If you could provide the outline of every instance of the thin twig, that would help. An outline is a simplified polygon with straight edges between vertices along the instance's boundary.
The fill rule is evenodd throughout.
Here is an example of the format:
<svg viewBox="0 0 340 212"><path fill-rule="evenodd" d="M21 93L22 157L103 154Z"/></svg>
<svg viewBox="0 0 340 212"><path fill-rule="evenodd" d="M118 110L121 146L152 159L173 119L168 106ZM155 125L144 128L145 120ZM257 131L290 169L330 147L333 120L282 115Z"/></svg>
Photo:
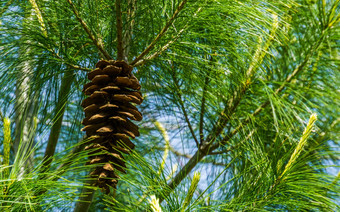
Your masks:
<svg viewBox="0 0 340 212"><path fill-rule="evenodd" d="M209 71L205 79L204 84L202 96L201 106L200 117L199 128L200 144L202 144L204 140L203 128L204 120L205 109L206 95L207 90L209 81L209 76L211 72L212 71ZM212 58L211 56L211 60L212 62Z"/></svg>
<svg viewBox="0 0 340 212"><path fill-rule="evenodd" d="M83 67L76 65L66 62L64 62L68 67L76 70L80 70L88 72L92 70L93 69Z"/></svg>
<svg viewBox="0 0 340 212"><path fill-rule="evenodd" d="M253 57L248 69L245 73L245 79L240 83L242 84L238 89L234 91L234 93L228 102L220 117L215 126L217 126L208 137L208 140L211 144L215 140L216 136L220 134L230 120L233 113L234 113L246 91L247 91L250 85L258 67L262 62L263 59L267 53L267 50L272 42L277 30L277 15L275 19L274 17L271 33L265 44L260 36L258 39L258 45L256 49Z"/></svg>
<svg viewBox="0 0 340 212"><path fill-rule="evenodd" d="M225 145L234 135L238 133L241 128L251 121L251 119L262 111L266 106L270 104L270 101L268 100L262 104L247 118L240 124L231 132L226 136L219 142L211 146L211 150L209 151L212 151L223 145ZM312 54L308 54L306 57L309 59L305 59L302 63L298 65L294 71L289 75L279 88L276 89L274 93L276 95L282 91L285 87L298 73L302 71L305 66L308 62L311 55Z"/></svg>
<svg viewBox="0 0 340 212"><path fill-rule="evenodd" d="M207 142L212 143L218 135L220 135L225 127L229 122L233 114L236 110L244 95L248 89L252 81L252 79L256 70L257 64L261 61L264 56L264 54L262 54L262 41L263 40L259 39L259 43L252 60L248 69L245 74L245 78L243 82L241 82L241 86L236 89L231 97L226 104L226 106L222 112L217 122L209 136L207 138Z"/></svg>
<svg viewBox="0 0 340 212"><path fill-rule="evenodd" d="M0 115L1 121L3 121L5 117L4 116L2 112L1 111L0 109Z"/></svg>
<svg viewBox="0 0 340 212"><path fill-rule="evenodd" d="M145 64L146 62L151 60L157 57L163 53L164 51L168 49L170 45L177 41L183 33L188 27L189 25L189 21L177 34L177 35L172 37L172 39L167 42L163 47L161 47L159 51L157 51L151 55L146 58L140 60L133 65L134 67L139 66ZM198 8L198 9L194 15L195 18L197 15L201 10L201 8Z"/></svg>
<svg viewBox="0 0 340 212"><path fill-rule="evenodd" d="M181 95L179 94L178 93L179 99L180 97L179 102L180 106L185 118L185 120L187 124L191 134L195 142L197 147L199 146L199 144L198 139L197 139L193 129L190 121L188 117L188 115L184 106L184 104L181 98Z"/></svg>
<svg viewBox="0 0 340 212"><path fill-rule="evenodd" d="M156 37L143 52L134 59L134 61L129 64L133 66L142 59L155 45L165 34L169 28L170 26L177 17L179 13L184 7L187 2L187 0L183 0L178 7L171 18L169 19L163 28L160 32Z"/></svg>
<svg viewBox="0 0 340 212"><path fill-rule="evenodd" d="M170 151L175 155L179 157L188 158L186 159L190 159L194 156L192 156L188 154L182 153L176 150L171 146L170 147ZM203 160L200 162L204 163L208 163L214 165L220 166L224 166L227 164L223 163L219 163L212 161L205 161ZM159 150L163 151L166 149L163 147L156 146L156 147L153 148ZM227 150L225 151L223 152L226 153L229 151ZM213 152L212 154L208 154L210 155L214 155ZM231 149L230 150L231 152Z"/></svg>
<svg viewBox="0 0 340 212"><path fill-rule="evenodd" d="M184 31L186 29L181 29L183 30L180 30L178 34L176 36L172 36L174 37L167 43L162 47L161 47L159 51L157 51L151 55L144 59L139 60L138 62L134 64L135 67L138 66L145 64L146 62L151 60L157 57L163 53L164 51L168 49L170 45L174 43L176 41L177 41L180 36Z"/></svg>
<svg viewBox="0 0 340 212"><path fill-rule="evenodd" d="M206 97L206 93L207 87L209 80L209 76L206 76L203 90L201 105L200 117L199 128L200 142L201 144L204 140L203 128L204 120L205 107Z"/></svg>
<svg viewBox="0 0 340 212"><path fill-rule="evenodd" d="M211 148L209 153L207 154L210 155L214 155L225 154L237 148L243 144L250 139L251 136L255 133L255 129L253 129L242 141L237 143L237 145L229 147L230 148L221 151L217 151L213 152L213 147Z"/></svg>
<svg viewBox="0 0 340 212"><path fill-rule="evenodd" d="M209 150L209 145L208 145L205 143L203 143L192 157L176 175L168 184L167 188L164 191L165 193L166 194L159 197L160 204L164 199L164 197L171 193L180 183L187 175L189 173L190 173L193 168L208 154Z"/></svg>
<svg viewBox="0 0 340 212"><path fill-rule="evenodd" d="M226 154L233 150L234 149L236 148L232 147L231 147L225 150L212 152L211 150L210 153L207 155L217 155Z"/></svg>
<svg viewBox="0 0 340 212"><path fill-rule="evenodd" d="M64 60L59 54L55 52L50 49L46 49L52 53L52 55L59 59L63 63L69 67L73 69L87 71L87 72L92 70L93 69L83 67L76 65Z"/></svg>
<svg viewBox="0 0 340 212"><path fill-rule="evenodd" d="M169 150L175 155L179 157L184 157L188 159L192 158L192 156L188 154L182 153L176 150L171 146L170 146ZM165 149L165 147L161 147L157 146L153 148L159 150L164 151Z"/></svg>
<svg viewBox="0 0 340 212"><path fill-rule="evenodd" d="M195 142L197 147L199 147L199 143L191 124L190 119L189 121L188 115L183 102L182 99L182 97L180 93L179 84L175 75L175 73L172 74L172 75L174 82L175 85L177 89L177 91L176 93L178 97L178 101L180 105L180 107L182 111L191 134ZM172 68L173 70L173 66L172 64ZM173 71L174 73L174 70Z"/></svg>
<svg viewBox="0 0 340 212"><path fill-rule="evenodd" d="M71 0L67 0L70 5L73 12L80 23L88 35L91 40L92 40L94 44L98 49L104 56L106 59L111 60L112 58L104 48L102 43L96 39L87 25L84 21L80 16L78 11L76 7Z"/></svg>
<svg viewBox="0 0 340 212"><path fill-rule="evenodd" d="M116 0L115 4L116 6L116 19L117 37L117 59L119 60L123 60L124 56L123 42L123 38L122 34L123 34L122 20L121 5L120 0Z"/></svg>

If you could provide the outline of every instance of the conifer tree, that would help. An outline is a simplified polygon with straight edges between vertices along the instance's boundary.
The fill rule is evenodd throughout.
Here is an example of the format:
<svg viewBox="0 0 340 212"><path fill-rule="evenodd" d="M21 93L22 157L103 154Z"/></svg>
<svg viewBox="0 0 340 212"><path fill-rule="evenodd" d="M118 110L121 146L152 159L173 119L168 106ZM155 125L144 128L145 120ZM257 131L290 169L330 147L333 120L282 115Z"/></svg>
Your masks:
<svg viewBox="0 0 340 212"><path fill-rule="evenodd" d="M336 0L247 0L243 1L225 0L141 0L112 1L74 0L51 1L35 0L0 0L0 128L0 211L254 211L339 211L339 106L339 44L340 2Z"/></svg>

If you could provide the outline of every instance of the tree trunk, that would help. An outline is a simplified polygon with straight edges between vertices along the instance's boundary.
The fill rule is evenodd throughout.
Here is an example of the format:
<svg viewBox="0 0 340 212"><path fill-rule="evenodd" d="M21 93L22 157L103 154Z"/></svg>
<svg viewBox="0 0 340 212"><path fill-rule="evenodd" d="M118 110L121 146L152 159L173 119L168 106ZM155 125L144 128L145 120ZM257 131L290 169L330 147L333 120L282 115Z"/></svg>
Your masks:
<svg viewBox="0 0 340 212"><path fill-rule="evenodd" d="M15 125L16 123L15 137L13 145L14 153L15 155L19 153L23 158L28 155L29 155L25 165L20 168L20 172L19 176L22 176L26 172L33 168L33 164L34 154L31 150L33 146L34 142L34 136L36 128L37 109L38 109L37 99L37 95L31 92L31 87L30 82L32 74L33 69L30 60L25 60L20 67L20 71L17 75L16 90L15 94L16 96L16 103L15 101L16 112ZM24 50L22 50L21 55L25 56ZM29 50L25 52L31 52Z"/></svg>

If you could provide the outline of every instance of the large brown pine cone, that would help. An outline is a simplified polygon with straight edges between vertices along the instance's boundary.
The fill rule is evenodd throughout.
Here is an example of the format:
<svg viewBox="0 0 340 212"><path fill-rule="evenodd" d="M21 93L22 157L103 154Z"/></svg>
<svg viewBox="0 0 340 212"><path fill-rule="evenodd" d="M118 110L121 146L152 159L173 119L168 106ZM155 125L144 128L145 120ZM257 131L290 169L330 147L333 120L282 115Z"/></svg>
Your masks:
<svg viewBox="0 0 340 212"><path fill-rule="evenodd" d="M143 99L139 91L141 86L135 76L131 72L133 68L124 61L111 61L101 60L96 64L96 68L92 71L88 73L88 79L92 81L84 85L83 91L88 97L84 99L81 105L84 109L85 117L82 123L85 127L83 129L90 140L89 145L84 149L96 149L97 153L96 156L91 156L88 164L99 164L91 173L91 177L97 178L94 185L99 187L107 193L110 193L110 187L116 188L118 177L118 171L125 173L124 167L126 168L124 160L123 153L127 154L134 148L134 144L129 140L139 135L138 127L130 120L138 121L142 121L142 115L134 105L142 103Z"/></svg>

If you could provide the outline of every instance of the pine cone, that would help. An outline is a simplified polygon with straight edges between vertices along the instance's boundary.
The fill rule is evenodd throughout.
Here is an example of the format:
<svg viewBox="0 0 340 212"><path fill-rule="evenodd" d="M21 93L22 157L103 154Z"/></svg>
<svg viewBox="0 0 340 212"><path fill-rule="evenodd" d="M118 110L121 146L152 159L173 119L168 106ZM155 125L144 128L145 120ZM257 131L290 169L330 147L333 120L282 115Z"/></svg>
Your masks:
<svg viewBox="0 0 340 212"><path fill-rule="evenodd" d="M96 149L97 153L96 156L91 156L88 164L98 164L95 170L91 172L91 177L98 178L94 184L99 187L107 193L110 193L110 186L116 188L118 177L118 171L125 173L125 165L123 153L129 154L130 150L134 148L134 144L129 140L139 135L138 127L130 120L141 121L143 116L133 104L141 104L143 99L139 91L141 87L135 76L131 72L133 68L124 61L111 61L101 60L96 64L96 68L92 71L88 73L88 79L92 81L84 85L83 91L88 97L84 99L81 105L84 109L85 117L82 123L85 127L81 131L86 131L86 135L91 139L89 145L84 149Z"/></svg>

